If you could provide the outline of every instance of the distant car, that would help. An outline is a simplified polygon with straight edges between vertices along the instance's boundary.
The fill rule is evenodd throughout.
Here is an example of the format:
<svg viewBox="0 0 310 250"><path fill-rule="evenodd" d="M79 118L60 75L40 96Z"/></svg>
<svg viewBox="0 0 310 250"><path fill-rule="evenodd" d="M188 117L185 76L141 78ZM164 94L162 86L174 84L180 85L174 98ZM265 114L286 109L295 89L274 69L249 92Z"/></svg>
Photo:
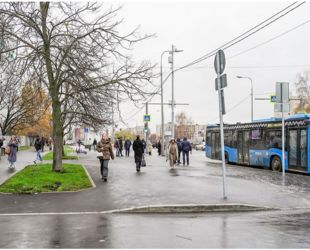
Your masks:
<svg viewBox="0 0 310 250"><path fill-rule="evenodd" d="M195 146L195 147L196 150L200 150L204 151L205 149L205 145L203 144L199 144Z"/></svg>
<svg viewBox="0 0 310 250"><path fill-rule="evenodd" d="M76 143L72 140L65 140L65 144L68 145L73 145Z"/></svg>

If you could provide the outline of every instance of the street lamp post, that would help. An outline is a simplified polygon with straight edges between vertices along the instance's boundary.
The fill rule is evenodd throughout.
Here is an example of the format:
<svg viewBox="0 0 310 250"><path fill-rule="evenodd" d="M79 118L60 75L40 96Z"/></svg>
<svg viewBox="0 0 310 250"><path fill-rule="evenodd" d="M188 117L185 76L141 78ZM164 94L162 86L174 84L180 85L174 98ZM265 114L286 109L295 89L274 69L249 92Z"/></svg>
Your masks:
<svg viewBox="0 0 310 250"><path fill-rule="evenodd" d="M235 77L240 78L249 79L251 83L251 122L253 122L253 83L252 78L248 77L241 76L237 76Z"/></svg>
<svg viewBox="0 0 310 250"><path fill-rule="evenodd" d="M184 50L178 50L173 44L172 46L172 50L168 52L171 54L171 60L170 58L169 62L171 65L171 70L172 88L172 92L171 109L172 107L171 114L171 120L172 126L171 137L174 138L175 136L174 119L174 107L175 103L174 98L174 53L177 52L181 52Z"/></svg>
<svg viewBox="0 0 310 250"><path fill-rule="evenodd" d="M161 139L161 145L162 143L161 151L161 155L164 156L164 151L165 153L164 146L164 116L163 99L163 81L162 64L162 59L164 54L170 51L168 50L164 51L163 51L161 55L160 71L161 83L161 132L162 130Z"/></svg>

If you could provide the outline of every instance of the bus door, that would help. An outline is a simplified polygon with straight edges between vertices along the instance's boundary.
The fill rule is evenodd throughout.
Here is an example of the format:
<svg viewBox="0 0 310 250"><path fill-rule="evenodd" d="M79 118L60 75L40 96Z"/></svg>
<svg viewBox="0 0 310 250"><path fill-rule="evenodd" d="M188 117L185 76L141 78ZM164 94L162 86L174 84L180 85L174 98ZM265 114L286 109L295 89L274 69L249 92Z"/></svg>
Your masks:
<svg viewBox="0 0 310 250"><path fill-rule="evenodd" d="M306 128L301 128L303 129L289 129L288 132L288 160L289 168L297 168L305 171L307 167L307 132Z"/></svg>
<svg viewBox="0 0 310 250"><path fill-rule="evenodd" d="M237 147L238 153L238 163L241 164L249 164L249 135L250 131L238 131L238 137L237 139L238 143Z"/></svg>
<svg viewBox="0 0 310 250"><path fill-rule="evenodd" d="M217 132L213 133L212 132L211 139L211 143L212 147L211 152L211 158L214 159L220 159L220 134Z"/></svg>

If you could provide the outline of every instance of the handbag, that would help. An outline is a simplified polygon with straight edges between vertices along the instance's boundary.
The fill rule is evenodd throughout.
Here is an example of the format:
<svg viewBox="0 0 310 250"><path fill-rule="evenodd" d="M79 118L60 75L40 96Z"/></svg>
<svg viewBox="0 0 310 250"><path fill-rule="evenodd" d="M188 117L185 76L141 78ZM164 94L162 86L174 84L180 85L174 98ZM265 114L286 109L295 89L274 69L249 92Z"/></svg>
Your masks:
<svg viewBox="0 0 310 250"><path fill-rule="evenodd" d="M8 145L5 149L5 154L9 155L11 152L11 150L9 146Z"/></svg>
<svg viewBox="0 0 310 250"><path fill-rule="evenodd" d="M146 163L145 158L143 153L142 158L141 165L142 167L146 167Z"/></svg>

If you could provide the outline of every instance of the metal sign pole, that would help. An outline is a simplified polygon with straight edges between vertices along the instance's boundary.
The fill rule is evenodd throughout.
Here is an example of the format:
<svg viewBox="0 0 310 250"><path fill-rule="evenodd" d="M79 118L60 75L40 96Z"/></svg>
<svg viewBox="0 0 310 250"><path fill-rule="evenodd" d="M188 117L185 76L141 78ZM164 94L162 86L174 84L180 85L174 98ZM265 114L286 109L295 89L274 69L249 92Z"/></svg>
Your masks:
<svg viewBox="0 0 310 250"><path fill-rule="evenodd" d="M223 119L223 107L222 102L223 96L222 92L223 90L221 86L221 82L219 80L218 83L218 89L219 107L219 111L220 127L220 131L221 149L222 166L223 176L223 199L227 199L226 192L226 170L225 161L224 142L224 138ZM217 69L220 69L221 68L220 61L220 56L218 56L218 60L216 60L216 65ZM217 77L220 78L221 75L219 70L217 73Z"/></svg>
<svg viewBox="0 0 310 250"><path fill-rule="evenodd" d="M145 133L146 141L145 139L146 142L146 147L148 144L148 122L146 121L147 126L146 127L147 131L146 129ZM146 102L146 114L148 114L148 102Z"/></svg>
<svg viewBox="0 0 310 250"><path fill-rule="evenodd" d="M282 176L285 177L285 130L284 113L284 103L282 103Z"/></svg>
<svg viewBox="0 0 310 250"><path fill-rule="evenodd" d="M224 138L223 121L222 106L222 102L221 91L223 91L221 88L218 92L219 100L219 110L220 126L220 130L221 148L222 168L223 174L223 199L227 199L226 194L226 171L225 160L224 143Z"/></svg>

